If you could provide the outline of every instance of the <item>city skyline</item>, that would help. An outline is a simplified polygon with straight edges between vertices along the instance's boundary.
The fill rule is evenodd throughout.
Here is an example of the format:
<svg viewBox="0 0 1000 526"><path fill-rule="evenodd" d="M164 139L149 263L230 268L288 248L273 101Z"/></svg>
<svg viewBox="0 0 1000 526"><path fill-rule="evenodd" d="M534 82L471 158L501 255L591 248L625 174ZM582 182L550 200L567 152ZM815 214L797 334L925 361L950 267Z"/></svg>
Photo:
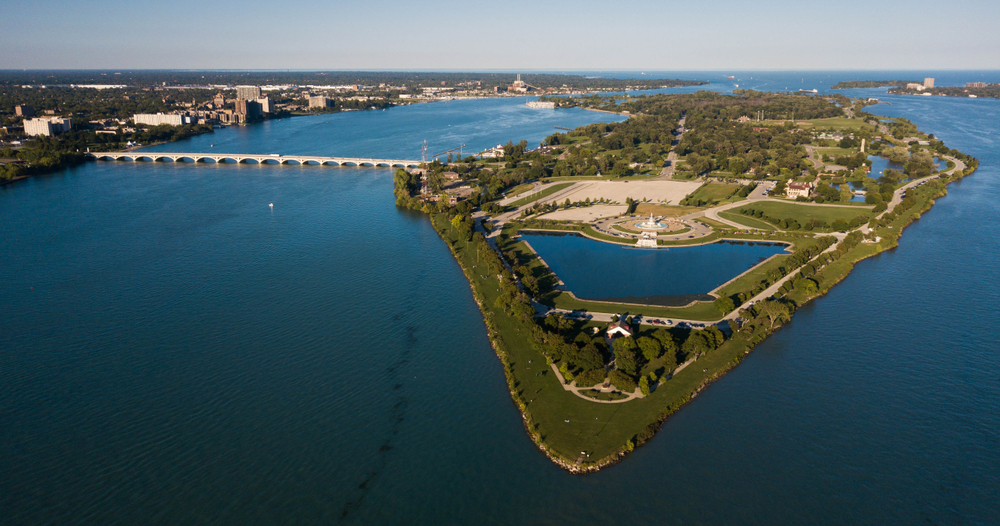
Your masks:
<svg viewBox="0 0 1000 526"><path fill-rule="evenodd" d="M121 3L101 0L84 4L41 0L4 6L10 20L27 21L10 25L0 38L0 69L130 69L469 70L680 70L981 69L1000 69L1000 38L992 29L1000 20L1000 13L987 2L972 0L943 4L922 0L915 2L804 4L785 1L757 4L725 0L699 4L638 2L614 9L596 2L535 4L524 3L467 5L447 0L411 5L381 1L328 4L307 0L290 0L277 12L274 5L254 0L206 4L183 0L167 5L148 2ZM949 38L961 26L962 39Z"/></svg>

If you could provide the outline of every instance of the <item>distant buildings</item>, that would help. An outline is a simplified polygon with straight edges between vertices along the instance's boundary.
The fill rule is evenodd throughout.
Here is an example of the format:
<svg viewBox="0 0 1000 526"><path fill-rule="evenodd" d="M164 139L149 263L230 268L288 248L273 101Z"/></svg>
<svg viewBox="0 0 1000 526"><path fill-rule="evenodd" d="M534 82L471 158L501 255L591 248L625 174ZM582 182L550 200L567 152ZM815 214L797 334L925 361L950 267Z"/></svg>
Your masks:
<svg viewBox="0 0 1000 526"><path fill-rule="evenodd" d="M54 117L44 117L40 118L25 119L24 124L25 134L29 136L50 136L71 130L72 123L70 118Z"/></svg>
<svg viewBox="0 0 1000 526"><path fill-rule="evenodd" d="M35 117L35 111L33 107L28 105L16 105L15 108L15 115L23 117Z"/></svg>
<svg viewBox="0 0 1000 526"><path fill-rule="evenodd" d="M519 92L526 92L530 90L527 84L521 80L521 76L519 73L515 82L511 86L509 90Z"/></svg>
<svg viewBox="0 0 1000 526"><path fill-rule="evenodd" d="M919 83L908 83L906 86L907 89L923 90L924 89L924 85Z"/></svg>
<svg viewBox="0 0 1000 526"><path fill-rule="evenodd" d="M935 79L933 78L925 78L923 83L923 87L926 89L933 88L934 86Z"/></svg>
<svg viewBox="0 0 1000 526"><path fill-rule="evenodd" d="M967 88L984 88L988 85L984 82L970 82L965 84L966 89Z"/></svg>
<svg viewBox="0 0 1000 526"><path fill-rule="evenodd" d="M261 88L258 86L236 86L236 98L246 100L255 100L261 98Z"/></svg>
<svg viewBox="0 0 1000 526"><path fill-rule="evenodd" d="M138 125L146 125L153 126L166 125L179 126L193 123L192 117L188 115L178 114L170 114L159 113L155 114L134 114L133 119L134 123Z"/></svg>

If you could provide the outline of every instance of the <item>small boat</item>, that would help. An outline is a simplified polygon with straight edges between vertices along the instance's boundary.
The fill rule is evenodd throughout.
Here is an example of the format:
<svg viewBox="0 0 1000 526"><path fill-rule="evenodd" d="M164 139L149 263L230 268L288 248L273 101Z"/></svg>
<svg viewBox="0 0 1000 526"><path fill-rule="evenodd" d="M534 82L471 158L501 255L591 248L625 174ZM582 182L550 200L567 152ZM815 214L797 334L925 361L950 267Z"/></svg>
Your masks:
<svg viewBox="0 0 1000 526"><path fill-rule="evenodd" d="M273 209L273 203L271 203L270 202L269 207Z"/></svg>

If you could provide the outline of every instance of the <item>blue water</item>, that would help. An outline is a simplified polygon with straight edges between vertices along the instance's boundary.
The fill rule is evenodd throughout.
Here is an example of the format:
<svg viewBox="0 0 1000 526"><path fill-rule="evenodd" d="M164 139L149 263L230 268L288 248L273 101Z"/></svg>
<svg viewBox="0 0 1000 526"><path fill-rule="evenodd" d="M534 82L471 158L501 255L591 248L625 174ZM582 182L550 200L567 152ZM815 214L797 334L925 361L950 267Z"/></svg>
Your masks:
<svg viewBox="0 0 1000 526"><path fill-rule="evenodd" d="M867 174L868 177L876 179L882 176L885 169L893 169L903 173L905 167L903 165L889 161L888 159L880 156L869 156L868 159L872 162L871 171ZM934 158L935 168L939 170L945 169L947 165L947 162L936 156Z"/></svg>
<svg viewBox="0 0 1000 526"><path fill-rule="evenodd" d="M718 242L700 246L653 249L641 249L597 241L575 234L552 234L537 232L523 232L522 236L577 297L591 299L636 298L654 296L684 296L706 294L773 255L787 252L784 244L744 242Z"/></svg>
<svg viewBox="0 0 1000 526"><path fill-rule="evenodd" d="M842 184L847 184L852 191L865 190L864 182L859 181L848 181ZM850 200L850 202L865 202L865 195L854 195ZM831 186L839 190L841 186L841 183L832 183Z"/></svg>
<svg viewBox="0 0 1000 526"><path fill-rule="evenodd" d="M549 524L619 522L662 524L995 524L1000 511L1000 355L994 334L1000 315L1000 100L888 96L881 90L852 90L893 103L872 108L877 114L908 118L949 145L980 157L982 166L906 231L898 248L860 263L843 283L795 314L795 319L668 421L659 435L620 464L592 476L574 477L553 466L527 439L465 279L425 218L392 207L391 173L386 169L98 163L0 188L0 523L6 524L265 524L278 523L415 524ZM404 132L395 155L419 155L418 142L475 144L432 117L458 103L481 116L467 128L486 145L549 134L551 121L536 126L526 116L514 134L493 133L491 112L471 101L335 116L292 119L222 132L171 147L230 144L284 153L292 150L364 155L363 144L393 144L394 127L384 125L392 112L425 111L427 131ZM885 77L882 73L760 73L762 86L781 86L800 74L809 88L840 79ZM336 118L368 120L351 131ZM962 81L960 71L925 75Z"/></svg>
<svg viewBox="0 0 1000 526"><path fill-rule="evenodd" d="M267 121L249 126L229 128L222 133L200 135L185 141L154 146L144 149L150 151L244 153L314 154L324 156L367 157L386 159L420 160L425 140L428 157L465 145L461 152L468 155L511 141L527 140L530 148L535 148L546 136L563 131L555 127L573 128L596 122L614 122L624 120L622 116L593 112L576 108L553 110L533 109L525 106L525 97L435 102L389 108L384 111L345 112L304 118L298 117Z"/></svg>

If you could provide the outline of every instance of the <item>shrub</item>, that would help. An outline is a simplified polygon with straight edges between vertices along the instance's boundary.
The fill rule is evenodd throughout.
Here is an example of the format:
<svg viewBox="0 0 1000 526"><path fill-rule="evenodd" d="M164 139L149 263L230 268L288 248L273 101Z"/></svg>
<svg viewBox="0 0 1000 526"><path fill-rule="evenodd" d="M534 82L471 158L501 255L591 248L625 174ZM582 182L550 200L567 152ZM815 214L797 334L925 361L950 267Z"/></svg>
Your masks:
<svg viewBox="0 0 1000 526"><path fill-rule="evenodd" d="M608 377L610 381L615 387L624 392L634 392L636 388L636 384L634 378L618 370L614 370L609 373Z"/></svg>

